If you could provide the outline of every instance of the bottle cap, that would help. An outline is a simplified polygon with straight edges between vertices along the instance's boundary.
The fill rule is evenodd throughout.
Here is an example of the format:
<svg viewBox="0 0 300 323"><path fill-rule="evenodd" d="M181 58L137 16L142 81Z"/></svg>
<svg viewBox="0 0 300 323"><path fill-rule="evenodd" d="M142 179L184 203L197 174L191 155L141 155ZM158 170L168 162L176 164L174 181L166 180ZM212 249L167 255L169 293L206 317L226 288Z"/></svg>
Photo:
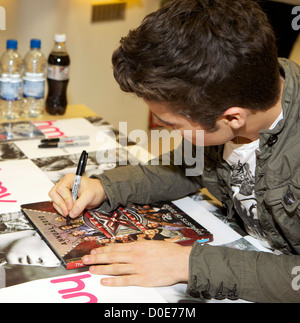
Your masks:
<svg viewBox="0 0 300 323"><path fill-rule="evenodd" d="M37 39L31 39L30 43L30 47L33 48L35 48L40 49L41 47L41 40Z"/></svg>
<svg viewBox="0 0 300 323"><path fill-rule="evenodd" d="M18 44L17 40L14 40L11 39L7 40L7 49L17 49L18 45Z"/></svg>
<svg viewBox="0 0 300 323"><path fill-rule="evenodd" d="M66 35L64 34L56 34L54 38L55 42L62 42L62 43L66 42Z"/></svg>

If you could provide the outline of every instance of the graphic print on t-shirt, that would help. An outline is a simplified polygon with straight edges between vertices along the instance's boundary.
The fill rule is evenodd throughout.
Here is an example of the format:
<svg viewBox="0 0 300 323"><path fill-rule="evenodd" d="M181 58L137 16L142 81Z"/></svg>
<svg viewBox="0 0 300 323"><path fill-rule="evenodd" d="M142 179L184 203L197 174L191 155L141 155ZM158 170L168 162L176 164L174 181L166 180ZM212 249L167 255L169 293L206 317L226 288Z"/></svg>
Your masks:
<svg viewBox="0 0 300 323"><path fill-rule="evenodd" d="M239 160L238 163L230 165L232 169L231 180L231 184L234 194L234 201L235 209L242 219L246 227L250 232L256 236L265 236L258 220L256 207L257 203L255 196L255 177L251 172L249 163L241 163Z"/></svg>
<svg viewBox="0 0 300 323"><path fill-rule="evenodd" d="M270 242L259 221L257 214L257 202L255 194L255 181L256 159L256 154L259 153L259 139L258 139L247 144L238 144L231 141L227 142L224 146L223 158L231 166L231 185L233 193L233 200L235 208L245 225L246 229L250 235L253 235L263 240L266 247L271 247ZM282 111L281 113L269 129L274 129L279 121L284 117Z"/></svg>

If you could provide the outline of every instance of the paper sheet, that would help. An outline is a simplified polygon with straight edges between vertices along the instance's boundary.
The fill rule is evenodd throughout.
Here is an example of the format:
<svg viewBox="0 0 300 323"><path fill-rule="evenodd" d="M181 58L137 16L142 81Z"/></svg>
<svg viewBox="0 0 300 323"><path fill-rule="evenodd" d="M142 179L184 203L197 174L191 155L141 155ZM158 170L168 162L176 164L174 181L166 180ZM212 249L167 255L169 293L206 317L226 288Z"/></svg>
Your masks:
<svg viewBox="0 0 300 323"><path fill-rule="evenodd" d="M214 235L214 241L210 245L219 245L228 243L237 240L241 238L241 236L233 230L198 203L192 200L192 199L188 197L178 200L173 203L180 208L196 221L198 222Z"/></svg>
<svg viewBox="0 0 300 323"><path fill-rule="evenodd" d="M89 152L97 151L105 148L110 149L117 148L119 145L109 134L105 129L99 129L92 124L87 120L83 118L76 118L72 119L58 120L51 121L37 122L34 124L44 133L47 138L78 136L90 136L89 140L83 140L89 142L89 145L84 147L62 148L51 148L39 149L37 148L41 140L21 141L15 143L25 154L29 159L53 156L60 156L68 154L76 154L81 153L83 149ZM112 132L110 132L111 136Z"/></svg>
<svg viewBox="0 0 300 323"><path fill-rule="evenodd" d="M0 164L0 214L20 211L20 205L29 202L48 200L48 193L53 186L53 184L47 176L35 165L30 160L27 159L23 160L14 160L2 162Z"/></svg>
<svg viewBox="0 0 300 323"><path fill-rule="evenodd" d="M101 285L100 280L106 276L91 275L88 271L83 273L45 279L39 280L10 287L4 289L0 289L0 303L49 303L47 302L56 303L165 303L164 298L153 288L131 287L105 287Z"/></svg>

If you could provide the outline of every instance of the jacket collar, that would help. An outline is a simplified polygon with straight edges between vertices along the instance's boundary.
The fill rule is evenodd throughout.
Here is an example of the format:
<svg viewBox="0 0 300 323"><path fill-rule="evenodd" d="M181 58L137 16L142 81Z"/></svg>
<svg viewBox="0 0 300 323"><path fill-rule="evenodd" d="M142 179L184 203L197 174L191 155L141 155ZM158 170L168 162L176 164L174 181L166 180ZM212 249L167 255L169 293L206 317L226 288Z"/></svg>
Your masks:
<svg viewBox="0 0 300 323"><path fill-rule="evenodd" d="M292 109L292 104L293 105L299 96L298 101L300 97L298 80L300 76L300 70L299 66L295 63L287 59L281 58L280 57L279 62L280 66L284 72L285 76L285 82L283 90L282 101L283 115L283 119L279 121L275 128L271 129L265 129L260 131L260 149L262 150L265 145L272 146L276 141L280 135L284 128L289 127L293 123L299 118L299 109Z"/></svg>

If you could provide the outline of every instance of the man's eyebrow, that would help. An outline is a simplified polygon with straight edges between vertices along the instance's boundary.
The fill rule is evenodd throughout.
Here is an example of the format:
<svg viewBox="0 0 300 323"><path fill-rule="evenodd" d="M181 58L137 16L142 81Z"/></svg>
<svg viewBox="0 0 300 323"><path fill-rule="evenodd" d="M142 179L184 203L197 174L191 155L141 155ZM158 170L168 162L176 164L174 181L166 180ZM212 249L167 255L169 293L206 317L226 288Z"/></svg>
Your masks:
<svg viewBox="0 0 300 323"><path fill-rule="evenodd" d="M174 126L175 124L165 121L158 117L157 115L153 113L154 117L156 118L161 122L165 124L170 126Z"/></svg>

